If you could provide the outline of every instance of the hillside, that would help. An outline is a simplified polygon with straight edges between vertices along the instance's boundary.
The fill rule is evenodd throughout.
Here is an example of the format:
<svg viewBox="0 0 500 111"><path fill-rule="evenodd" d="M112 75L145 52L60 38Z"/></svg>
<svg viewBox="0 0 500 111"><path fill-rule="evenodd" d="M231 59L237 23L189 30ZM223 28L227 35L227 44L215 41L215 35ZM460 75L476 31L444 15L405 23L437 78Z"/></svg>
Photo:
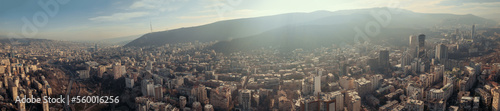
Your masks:
<svg viewBox="0 0 500 111"><path fill-rule="evenodd" d="M326 11L319 11L308 13L294 13L269 16L221 21L214 23L195 27L183 28L160 32L149 33L133 41L126 45L128 47L132 46L136 47L153 46L159 46L170 43L191 42L198 40L202 42L211 41L221 41L209 48L221 52L230 52L255 49L260 47L275 46L285 50L289 50L297 48L313 48L321 46L331 46L332 43L350 43L354 42L354 36L358 33L353 29L358 28L363 31L368 23L373 22L378 23L375 18L371 15L372 11L386 10L388 8L372 8L370 9L344 10L332 12ZM401 45L406 42L408 36L412 34L423 33L429 34L430 37L439 35L432 33L429 29L439 26L444 27L450 27L458 25L468 25L476 24L476 26L488 27L492 27L497 24L495 21L490 20L468 14L469 15L437 14L417 13L406 10L402 10L399 14L391 14L391 18L388 25L380 28L380 33L370 39L374 43L389 43Z"/></svg>
<svg viewBox="0 0 500 111"><path fill-rule="evenodd" d="M334 14L334 13L322 11L307 13L293 13L270 16L261 17L253 18L249 18L230 20L221 21L205 25L193 27L183 28L170 30L159 32L155 32L146 34L135 40L125 45L125 47L136 46L134 47L153 46L160 46L166 44L173 43L188 42L192 42L197 40L201 42L205 42L219 40L227 40L231 39L244 37L257 34L273 29L287 25L293 24L300 23L313 20L330 16Z"/></svg>

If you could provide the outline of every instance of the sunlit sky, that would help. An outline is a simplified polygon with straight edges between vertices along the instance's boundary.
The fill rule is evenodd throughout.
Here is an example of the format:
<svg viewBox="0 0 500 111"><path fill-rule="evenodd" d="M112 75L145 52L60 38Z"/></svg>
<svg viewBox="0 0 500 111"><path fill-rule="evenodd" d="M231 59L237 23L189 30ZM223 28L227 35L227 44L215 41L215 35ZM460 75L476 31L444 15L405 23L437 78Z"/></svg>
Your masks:
<svg viewBox="0 0 500 111"><path fill-rule="evenodd" d="M392 2L389 0L378 1L370 0L0 0L0 36L6 36L13 34L23 37L55 39L58 40L96 40L121 37L133 35L140 35L151 32L150 25L151 22L153 31L160 31L206 24L221 20L254 17L295 12L311 12L321 10L333 11L342 10L381 7L389 7L407 9L415 12L434 13L471 14L484 17L497 17L500 13L495 11L500 10L500 0L395 0ZM45 3L57 3L57 7L50 5L47 12L43 7ZM36 33L30 30L23 31L23 25L25 30L29 26L33 26L37 31ZM396 7L390 3L396 3ZM60 9L55 11L50 11L54 9Z"/></svg>

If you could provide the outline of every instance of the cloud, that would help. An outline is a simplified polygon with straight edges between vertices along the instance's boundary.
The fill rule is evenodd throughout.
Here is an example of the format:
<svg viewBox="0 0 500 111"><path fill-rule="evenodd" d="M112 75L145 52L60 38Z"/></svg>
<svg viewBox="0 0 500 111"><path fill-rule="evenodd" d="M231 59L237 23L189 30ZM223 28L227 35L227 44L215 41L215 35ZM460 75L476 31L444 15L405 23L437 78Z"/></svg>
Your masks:
<svg viewBox="0 0 500 111"><path fill-rule="evenodd" d="M111 15L107 16L99 16L97 17L89 18L89 20L94 21L121 21L128 20L130 19L144 16L149 15L149 12L130 12L128 13L115 13Z"/></svg>
<svg viewBox="0 0 500 111"><path fill-rule="evenodd" d="M177 11L182 8L180 7L182 6L173 6L169 7L163 7L158 9L162 12L166 11L170 12Z"/></svg>
<svg viewBox="0 0 500 111"><path fill-rule="evenodd" d="M216 17L216 15L202 15L198 16L184 16L176 17L179 19L201 19L205 18Z"/></svg>
<svg viewBox="0 0 500 111"><path fill-rule="evenodd" d="M439 5L449 6L451 5L460 6L464 4L471 3L489 3L500 2L499 0L445 0L441 2L440 1Z"/></svg>
<svg viewBox="0 0 500 111"><path fill-rule="evenodd" d="M163 2L160 0L156 1L148 0L142 0L140 1L134 2L130 7L130 8L135 9L141 8L152 9L158 7L155 5L160 5L159 3Z"/></svg>
<svg viewBox="0 0 500 111"><path fill-rule="evenodd" d="M140 0L133 3L128 7L131 9L154 9L162 11L160 12L167 11L175 11L180 8L178 5L186 2L190 0ZM176 6L178 7L175 7Z"/></svg>

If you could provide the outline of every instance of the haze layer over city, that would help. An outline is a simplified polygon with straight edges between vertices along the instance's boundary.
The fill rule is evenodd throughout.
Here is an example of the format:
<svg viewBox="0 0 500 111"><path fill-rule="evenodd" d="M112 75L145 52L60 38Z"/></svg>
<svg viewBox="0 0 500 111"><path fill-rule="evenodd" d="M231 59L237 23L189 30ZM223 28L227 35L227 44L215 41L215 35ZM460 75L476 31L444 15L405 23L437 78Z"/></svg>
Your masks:
<svg viewBox="0 0 500 111"><path fill-rule="evenodd" d="M296 111L446 111L500 111L500 12L500 1L490 0L391 0L387 1L357 0L344 1L334 0L139 0L110 0L106 1L92 0L79 1L73 0L0 0L0 110L39 111L78 111L82 110L97 111L102 110L111 111Z"/></svg>

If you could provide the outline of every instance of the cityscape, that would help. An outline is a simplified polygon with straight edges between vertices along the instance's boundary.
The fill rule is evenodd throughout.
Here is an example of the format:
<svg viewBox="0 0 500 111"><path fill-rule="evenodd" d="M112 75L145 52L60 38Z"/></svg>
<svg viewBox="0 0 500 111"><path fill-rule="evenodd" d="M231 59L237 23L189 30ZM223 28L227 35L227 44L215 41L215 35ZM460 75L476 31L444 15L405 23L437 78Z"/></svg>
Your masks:
<svg viewBox="0 0 500 111"><path fill-rule="evenodd" d="M51 23L58 22L57 16L63 15L67 12L51 14L51 10L64 11L65 6L78 1L65 2L53 0L47 2L52 8L45 9L41 0L40 4L48 21L48 26L40 25L40 15L34 14L32 19L27 19L35 28L27 28L22 24L17 24L20 28L11 28L20 32L10 31L7 24L0 27L0 47L0 111L96 111L100 110L115 111L311 111L500 111L500 20L472 14L418 12L402 7L382 7L283 13L261 16L224 19L192 26L188 25L170 29L157 29L161 23L151 20L141 22L143 32L135 37L110 38L98 37L87 40L46 38L46 35L58 35L43 28L57 27L63 35L72 31L58 25L50 26ZM85 31L65 36L84 36L101 32L91 31L81 28ZM5 20L5 24L11 23L8 18L0 16L0 24ZM220 16L231 16L231 12L215 13ZM234 8L241 6L231 2L227 3ZM0 15L16 15L0 11ZM152 9L162 12L161 6ZM122 30L118 33L132 33L127 30ZM96 17L88 20L109 19ZM96 24L112 24L107 21Z"/></svg>

